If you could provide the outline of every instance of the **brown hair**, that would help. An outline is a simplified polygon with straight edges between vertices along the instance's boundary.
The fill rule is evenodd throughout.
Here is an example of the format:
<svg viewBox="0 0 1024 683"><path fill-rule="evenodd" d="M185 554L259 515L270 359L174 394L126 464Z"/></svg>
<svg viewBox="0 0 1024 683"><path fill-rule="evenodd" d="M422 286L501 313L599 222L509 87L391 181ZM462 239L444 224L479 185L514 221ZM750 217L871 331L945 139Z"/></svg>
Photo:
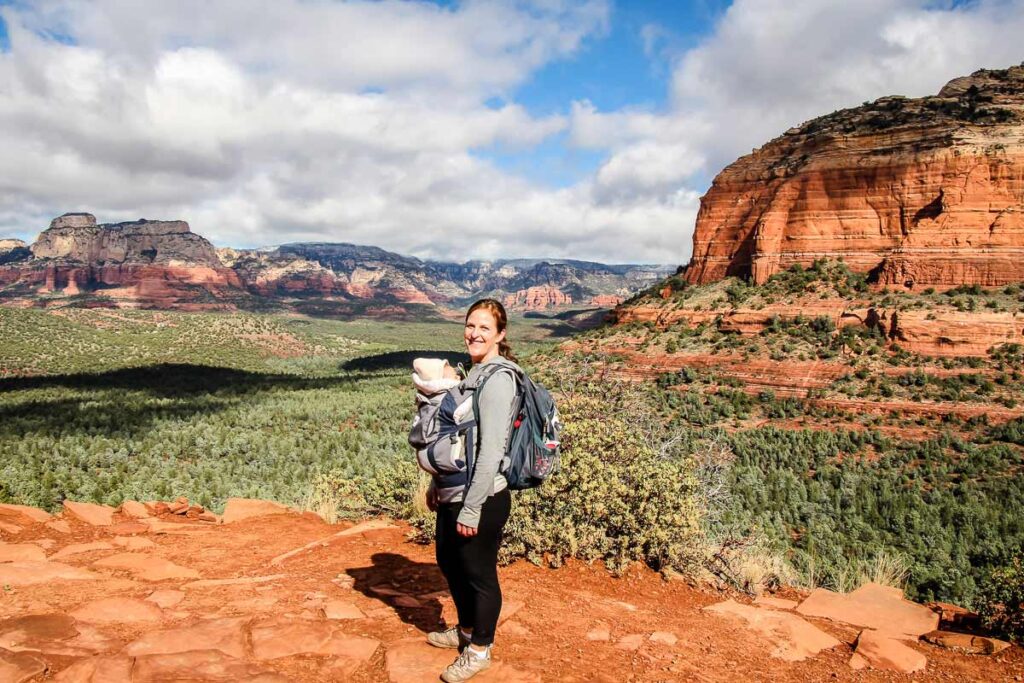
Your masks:
<svg viewBox="0 0 1024 683"><path fill-rule="evenodd" d="M477 301L472 304L467 311L465 318L467 321L469 317L475 310L484 309L491 313L496 322L498 333L505 331L507 326L507 314L502 304L495 299L490 298L486 298ZM507 333L506 338L499 342L498 349L501 356L513 362L517 362L510 345L507 340Z"/></svg>

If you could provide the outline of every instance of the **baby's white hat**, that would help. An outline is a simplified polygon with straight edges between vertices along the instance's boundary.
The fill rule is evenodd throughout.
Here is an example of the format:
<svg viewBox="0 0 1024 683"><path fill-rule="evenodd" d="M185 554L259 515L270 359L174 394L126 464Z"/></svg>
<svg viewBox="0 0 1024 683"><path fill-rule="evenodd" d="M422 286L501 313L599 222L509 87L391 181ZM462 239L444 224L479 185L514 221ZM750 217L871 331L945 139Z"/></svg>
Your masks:
<svg viewBox="0 0 1024 683"><path fill-rule="evenodd" d="M421 380L428 381L437 380L442 378L445 367L449 365L448 360L441 358L416 358L413 362L414 370Z"/></svg>

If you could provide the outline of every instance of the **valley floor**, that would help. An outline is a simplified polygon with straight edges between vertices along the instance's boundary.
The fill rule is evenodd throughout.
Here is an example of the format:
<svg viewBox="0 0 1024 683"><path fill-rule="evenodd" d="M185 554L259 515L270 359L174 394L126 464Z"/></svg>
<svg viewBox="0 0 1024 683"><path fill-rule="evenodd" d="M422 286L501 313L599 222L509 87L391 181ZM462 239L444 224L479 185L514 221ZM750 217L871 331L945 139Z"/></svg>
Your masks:
<svg viewBox="0 0 1024 683"><path fill-rule="evenodd" d="M61 524L6 519L0 550L16 560L0 565L0 647L23 652L0 651L0 679L23 681L257 680L262 681L432 681L455 653L424 646L424 634L452 615L451 602L433 559L433 547L406 541L407 526L380 521L329 525L313 514L286 513L218 524L172 518L142 523L115 516L113 526L91 526L67 515ZM703 591L639 567L617 579L601 568L574 562L555 570L518 562L501 570L506 605L493 655L500 664L478 678L483 681L768 681L1021 680L1024 675L1024 650L1014 646L995 656L968 656L916 642L910 646L928 657L927 669L911 676L871 670L853 671L848 664L858 629L820 619L807 619L841 643L802 661L788 662L772 656L774 646L739 622L701 609L731 596ZM75 580L45 579L46 574L79 575Z"/></svg>

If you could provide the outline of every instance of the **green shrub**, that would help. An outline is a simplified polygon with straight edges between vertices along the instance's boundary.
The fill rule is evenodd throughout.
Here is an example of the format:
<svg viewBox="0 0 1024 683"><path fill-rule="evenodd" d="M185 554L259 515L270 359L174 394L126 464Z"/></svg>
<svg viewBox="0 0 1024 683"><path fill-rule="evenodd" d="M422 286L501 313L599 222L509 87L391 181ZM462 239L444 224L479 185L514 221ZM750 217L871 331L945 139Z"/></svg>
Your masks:
<svg viewBox="0 0 1024 683"><path fill-rule="evenodd" d="M502 558L524 557L531 561L557 566L570 557L588 561L603 560L611 571L619 573L637 560L657 569L672 568L689 571L699 562L700 532L699 488L691 459L656 453L645 441L643 431L637 428L634 415L625 419L596 396L577 396L560 404L564 420L562 469L540 488L517 495L511 519L506 528Z"/></svg>
<svg viewBox="0 0 1024 683"><path fill-rule="evenodd" d="M1016 640L1024 639L1024 566L1021 556L1017 556L1008 564L993 570L981 587L981 614L987 627Z"/></svg>

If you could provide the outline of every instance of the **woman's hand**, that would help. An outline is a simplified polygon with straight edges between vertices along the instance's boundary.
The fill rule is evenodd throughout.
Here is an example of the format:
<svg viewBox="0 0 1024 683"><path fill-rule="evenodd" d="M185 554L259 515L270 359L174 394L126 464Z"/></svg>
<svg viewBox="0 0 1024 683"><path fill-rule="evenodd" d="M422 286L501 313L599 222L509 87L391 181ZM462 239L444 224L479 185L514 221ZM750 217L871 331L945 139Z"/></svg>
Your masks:
<svg viewBox="0 0 1024 683"><path fill-rule="evenodd" d="M464 537L472 537L477 535L477 528L467 526L457 522L457 530L458 534Z"/></svg>
<svg viewBox="0 0 1024 683"><path fill-rule="evenodd" d="M426 493L426 505L431 512L436 512L438 507L438 490L431 484Z"/></svg>

